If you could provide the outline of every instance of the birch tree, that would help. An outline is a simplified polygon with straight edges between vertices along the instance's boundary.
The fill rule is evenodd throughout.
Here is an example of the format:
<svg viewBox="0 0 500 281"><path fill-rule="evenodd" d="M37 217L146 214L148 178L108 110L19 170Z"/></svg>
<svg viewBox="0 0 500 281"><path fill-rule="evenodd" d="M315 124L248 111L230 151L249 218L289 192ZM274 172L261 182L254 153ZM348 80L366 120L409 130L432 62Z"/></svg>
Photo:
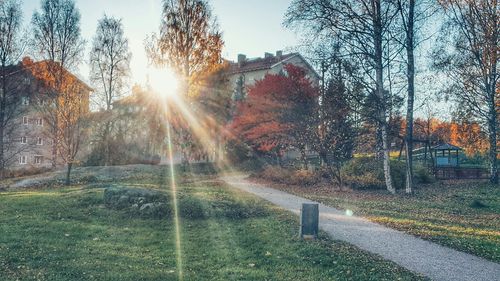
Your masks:
<svg viewBox="0 0 500 281"><path fill-rule="evenodd" d="M405 189L406 193L411 193L413 186L413 145L414 109L416 86L415 88L416 66L415 51L422 40L418 39L424 22L435 13L435 4L425 0L420 1L410 0L398 0L397 3L400 17L396 29L402 32L402 38L394 38L404 50L405 56L404 63L406 67L407 93L407 105L405 137L406 161L406 178Z"/></svg>
<svg viewBox="0 0 500 281"><path fill-rule="evenodd" d="M482 121L488 129L489 147L488 156L489 160L490 182L498 185L497 147L498 120L500 108L499 95L499 82L498 65L499 61L500 21L499 8L500 4L498 0L486 0L482 1L472 0L440 0L439 2L446 16L446 21L443 27L441 44L435 52L435 67L445 71L452 87L453 93L462 108L467 110L476 118Z"/></svg>
<svg viewBox="0 0 500 281"><path fill-rule="evenodd" d="M388 134L388 120L390 96L385 87L384 69L393 58L394 54L387 47L390 27L398 13L397 7L394 5L394 1L384 0L294 0L287 11L285 22L287 26L293 27L308 28L318 34L325 34L331 36L339 36L344 45L344 51L352 60L356 60L361 68L365 79L369 81L366 85L368 94L375 102L376 107L372 116L377 123L380 134L385 181L387 190L392 193L396 193L391 179ZM390 52L384 52L387 48Z"/></svg>
<svg viewBox="0 0 500 281"><path fill-rule="evenodd" d="M64 81L66 69L70 69L75 66L80 60L84 44L84 40L81 38L80 23L80 14L75 5L74 0L43 0L41 3L41 10L34 13L32 19L33 44L34 50L40 58L49 62L46 68L47 74L53 82L51 86L53 92L49 93L54 99L58 96L66 82ZM59 103L55 102L56 110L48 109L45 107L41 107L50 127L49 137L52 139L52 166L55 168L57 164L58 131L59 123L57 110Z"/></svg>

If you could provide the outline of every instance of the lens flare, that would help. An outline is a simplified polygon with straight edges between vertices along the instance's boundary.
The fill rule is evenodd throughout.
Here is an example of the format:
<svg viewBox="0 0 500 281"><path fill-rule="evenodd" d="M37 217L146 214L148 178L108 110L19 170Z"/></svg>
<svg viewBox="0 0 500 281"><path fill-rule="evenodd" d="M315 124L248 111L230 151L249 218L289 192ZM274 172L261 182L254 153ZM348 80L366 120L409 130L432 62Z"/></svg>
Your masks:
<svg viewBox="0 0 500 281"><path fill-rule="evenodd" d="M171 182L171 188L172 196L174 211L174 225L175 229L176 249L176 258L178 274L178 280L183 280L182 252L181 243L180 226L179 217L179 213L177 201L177 188L176 184L174 164L173 157L173 151L170 130L170 125L167 120L167 133L168 151L169 165Z"/></svg>
<svg viewBox="0 0 500 281"><path fill-rule="evenodd" d="M179 80L176 76L173 70L167 67L160 67L150 66L148 69L148 86L150 86L155 93L162 97L169 97L177 93L179 84Z"/></svg>

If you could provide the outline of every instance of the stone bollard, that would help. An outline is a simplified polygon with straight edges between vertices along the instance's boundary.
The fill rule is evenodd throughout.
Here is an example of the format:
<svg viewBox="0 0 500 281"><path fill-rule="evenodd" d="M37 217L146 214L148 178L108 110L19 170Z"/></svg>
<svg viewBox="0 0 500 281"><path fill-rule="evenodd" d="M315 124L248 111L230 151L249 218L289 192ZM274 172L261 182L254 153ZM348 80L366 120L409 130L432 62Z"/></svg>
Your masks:
<svg viewBox="0 0 500 281"><path fill-rule="evenodd" d="M312 239L316 239L318 236L319 211L318 204L312 203L303 203L301 210L301 218L300 237L307 240Z"/></svg>

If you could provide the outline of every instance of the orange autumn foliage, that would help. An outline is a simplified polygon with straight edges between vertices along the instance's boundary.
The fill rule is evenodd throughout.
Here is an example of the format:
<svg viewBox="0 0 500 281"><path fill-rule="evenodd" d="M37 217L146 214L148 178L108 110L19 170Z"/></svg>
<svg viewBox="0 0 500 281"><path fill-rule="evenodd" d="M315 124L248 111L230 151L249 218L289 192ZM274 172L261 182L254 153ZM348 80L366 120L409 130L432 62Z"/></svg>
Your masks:
<svg viewBox="0 0 500 281"><path fill-rule="evenodd" d="M317 103L318 90L307 77L303 68L289 64L284 67L286 74L268 74L248 89L248 95L244 101L238 104L237 114L231 126L234 135L253 147L257 150L265 152L273 151L278 152L291 146L298 147L303 146L308 133L307 121L314 116L314 107Z"/></svg>
<svg viewBox="0 0 500 281"><path fill-rule="evenodd" d="M486 153L489 147L486 133L481 127L479 123L472 121L453 121L449 122L434 118L427 119L417 118L415 121L414 130L415 128L414 138L420 140L426 140L430 141L431 145L435 145L445 143L449 143L463 148L465 153L469 156Z"/></svg>

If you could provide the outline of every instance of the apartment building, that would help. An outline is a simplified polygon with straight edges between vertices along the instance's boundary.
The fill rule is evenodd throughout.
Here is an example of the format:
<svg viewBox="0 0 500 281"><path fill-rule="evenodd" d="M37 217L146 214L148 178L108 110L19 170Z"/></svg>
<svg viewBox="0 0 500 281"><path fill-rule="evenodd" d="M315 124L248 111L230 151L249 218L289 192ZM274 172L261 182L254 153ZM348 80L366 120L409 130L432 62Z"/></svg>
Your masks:
<svg viewBox="0 0 500 281"><path fill-rule="evenodd" d="M234 88L233 99L238 100L242 99L245 95L246 87L253 85L255 81L263 79L268 74L278 74L283 72L283 69L286 64L292 64L304 68L312 82L319 85L320 77L314 69L300 53L293 53L285 54L281 51L277 51L275 54L269 53L265 53L263 57L249 59L245 54L239 54L236 62L229 62L228 77L231 84Z"/></svg>
<svg viewBox="0 0 500 281"><path fill-rule="evenodd" d="M9 67L11 91L7 110L10 114L7 129L4 133L4 165L7 170L27 170L37 168L51 168L54 151L53 135L49 121L50 110L55 106L55 101L58 95L51 85L47 71L52 63L45 61L35 62L29 58L25 58L20 63ZM82 106L89 110L89 97L92 89L69 71L63 70L65 75L80 85L78 94L83 96Z"/></svg>

